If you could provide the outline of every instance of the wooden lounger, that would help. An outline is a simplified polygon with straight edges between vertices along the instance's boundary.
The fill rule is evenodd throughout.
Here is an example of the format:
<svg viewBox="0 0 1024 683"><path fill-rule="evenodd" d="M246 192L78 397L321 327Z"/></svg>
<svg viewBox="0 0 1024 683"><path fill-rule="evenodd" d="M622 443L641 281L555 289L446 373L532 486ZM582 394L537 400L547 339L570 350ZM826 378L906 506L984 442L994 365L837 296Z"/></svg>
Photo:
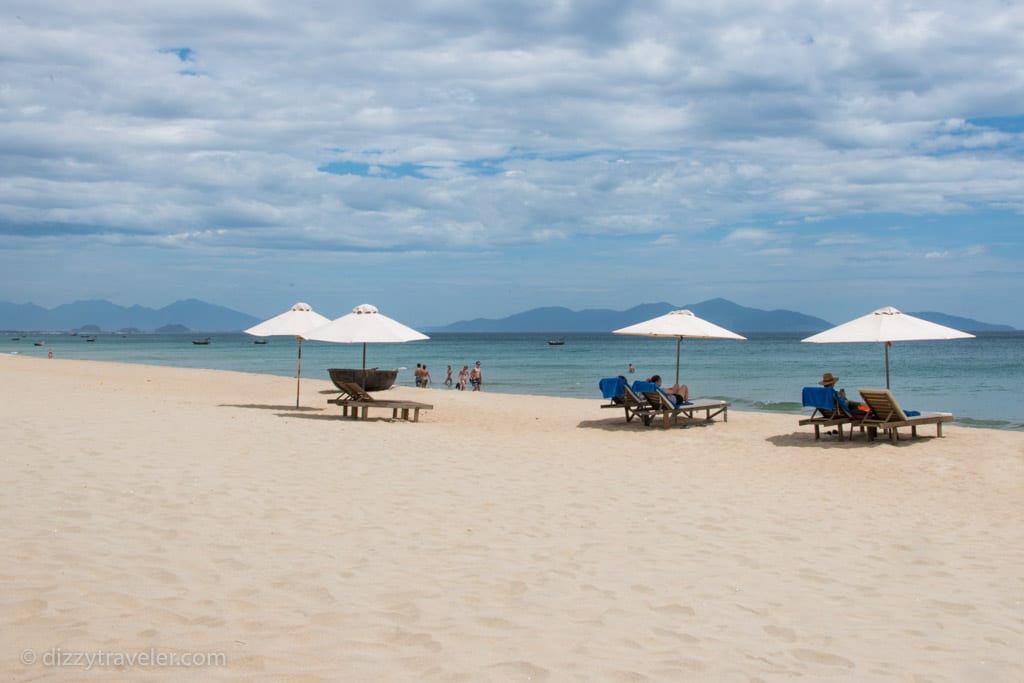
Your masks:
<svg viewBox="0 0 1024 683"><path fill-rule="evenodd" d="M874 438L879 429L888 432L890 440L894 441L898 440L898 428L903 427L910 427L913 438L917 436L917 426L924 424L935 424L938 438L942 436L942 423L951 422L955 419L951 413L937 412L922 412L917 415L907 415L898 403L890 391L886 389L870 389L860 388L859 392L872 412L860 423L868 429L869 438Z"/></svg>
<svg viewBox="0 0 1024 683"><path fill-rule="evenodd" d="M694 412L705 411L704 422L709 423L719 414L723 415L723 421L727 421L727 411L730 403L722 400L704 399L699 399L683 405L677 405L661 391L648 391L643 393L651 405L651 410L655 415L660 414L662 418L662 428L668 428L671 422L677 422L680 414L694 420Z"/></svg>
<svg viewBox="0 0 1024 683"><path fill-rule="evenodd" d="M854 433L854 426L862 423L863 415L854 415L842 408L837 391L831 389L832 409L814 406L814 410L810 416L799 420L799 426L814 425L815 440L820 439L820 427L837 427L840 441L844 438L843 429L844 425L850 424L850 435L848 439L852 440ZM803 400L804 407L810 407L814 404L808 402L806 395L809 389L814 389L820 391L826 391L815 387L809 387L804 389L805 396Z"/></svg>
<svg viewBox="0 0 1024 683"><path fill-rule="evenodd" d="M633 392L627 383L623 388L623 396L615 397L610 403L601 405L602 408L609 408L624 409L626 421L631 422L634 417L639 417L645 426L650 424L654 414L649 403L646 398Z"/></svg>
<svg viewBox="0 0 1024 683"><path fill-rule="evenodd" d="M418 422L420 410L426 410L433 409L432 405L413 401L376 399L357 384L349 382L338 382L336 384L342 393L334 399L328 399L328 403L337 405L342 408L342 416L347 417L367 419L369 408L392 409L392 419L400 419L414 422ZM410 412L412 416L410 421Z"/></svg>
<svg viewBox="0 0 1024 683"><path fill-rule="evenodd" d="M359 400L329 399L327 402L342 406L342 416L347 417L367 419L369 408L392 409L392 419L400 419L414 422L418 422L420 410L428 410L434 407L428 404L410 401L390 400L375 400L367 401ZM412 415L410 421L410 410Z"/></svg>

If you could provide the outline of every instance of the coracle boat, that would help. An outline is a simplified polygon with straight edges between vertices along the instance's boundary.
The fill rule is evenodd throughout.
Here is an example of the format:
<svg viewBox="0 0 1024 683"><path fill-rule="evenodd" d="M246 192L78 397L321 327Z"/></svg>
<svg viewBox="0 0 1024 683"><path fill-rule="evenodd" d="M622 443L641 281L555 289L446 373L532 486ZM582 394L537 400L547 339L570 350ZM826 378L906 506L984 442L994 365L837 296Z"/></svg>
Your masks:
<svg viewBox="0 0 1024 683"><path fill-rule="evenodd" d="M368 392L388 390L397 379L398 369L387 369L369 368L365 369L329 368L328 370L331 380L340 388L339 383L349 382L359 384ZM365 385L363 382L365 372Z"/></svg>

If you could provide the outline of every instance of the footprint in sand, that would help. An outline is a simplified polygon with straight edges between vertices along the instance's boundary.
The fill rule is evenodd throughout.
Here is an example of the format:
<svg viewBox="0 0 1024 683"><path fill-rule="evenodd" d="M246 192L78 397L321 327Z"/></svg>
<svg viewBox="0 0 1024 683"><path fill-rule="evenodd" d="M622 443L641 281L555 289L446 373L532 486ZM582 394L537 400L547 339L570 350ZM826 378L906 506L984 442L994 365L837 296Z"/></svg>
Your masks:
<svg viewBox="0 0 1024 683"><path fill-rule="evenodd" d="M658 607L651 607L652 610L659 613L673 615L694 616L695 612L693 608L675 603L670 604Z"/></svg>
<svg viewBox="0 0 1024 683"><path fill-rule="evenodd" d="M796 633L793 629L768 625L762 628L766 634L785 641L786 642L792 643L797 641Z"/></svg>
<svg viewBox="0 0 1024 683"><path fill-rule="evenodd" d="M936 600L931 600L928 604L945 612L957 615L965 615L973 612L977 609L973 605L960 603L955 603Z"/></svg>
<svg viewBox="0 0 1024 683"><path fill-rule="evenodd" d="M842 666L848 668L854 668L854 662L843 657L829 653L808 649L791 649L791 654L796 658L802 661L817 664L833 666Z"/></svg>
<svg viewBox="0 0 1024 683"><path fill-rule="evenodd" d="M525 661L511 661L494 664L490 668L507 677L507 680L518 681L542 681L547 680L550 676L550 671Z"/></svg>

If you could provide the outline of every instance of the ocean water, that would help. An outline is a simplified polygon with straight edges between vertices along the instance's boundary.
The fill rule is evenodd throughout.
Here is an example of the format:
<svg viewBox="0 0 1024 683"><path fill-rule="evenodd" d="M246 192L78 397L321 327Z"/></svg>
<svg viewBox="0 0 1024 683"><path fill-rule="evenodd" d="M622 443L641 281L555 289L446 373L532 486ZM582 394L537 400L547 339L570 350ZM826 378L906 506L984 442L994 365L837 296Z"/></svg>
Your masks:
<svg viewBox="0 0 1024 683"><path fill-rule="evenodd" d="M598 379L621 374L639 380L657 372L668 383L675 381L676 339L621 336L608 333L579 334L470 334L434 333L430 340L401 344L368 344L366 367L401 368L397 384L412 385L415 364L427 363L435 388L442 388L448 364L456 377L460 366L482 362L485 391L584 398L600 402ZM858 387L885 387L883 344L805 344L794 334L752 334L747 341L687 340L682 341L680 381L689 385L691 396L730 400L736 409L801 414L801 387L815 384L826 370L840 377L839 385L854 397ZM976 339L895 343L890 350L891 387L904 409L952 411L961 425L1024 430L1024 403L1018 394L1024 382L1024 332L982 333ZM297 345L293 338L271 338L262 346L245 334L212 334L209 346L192 345L192 337L177 335L135 335L99 334L93 343L80 336L34 334L15 341L12 334L0 339L0 351L44 358L52 349L54 357L230 370L295 377ZM328 367L362 367L362 345L303 342L302 376L326 380ZM548 346L547 339L557 336L566 340L563 346ZM637 370L632 376L626 372L631 361ZM307 406L313 398L303 394ZM46 346L33 346L42 339Z"/></svg>

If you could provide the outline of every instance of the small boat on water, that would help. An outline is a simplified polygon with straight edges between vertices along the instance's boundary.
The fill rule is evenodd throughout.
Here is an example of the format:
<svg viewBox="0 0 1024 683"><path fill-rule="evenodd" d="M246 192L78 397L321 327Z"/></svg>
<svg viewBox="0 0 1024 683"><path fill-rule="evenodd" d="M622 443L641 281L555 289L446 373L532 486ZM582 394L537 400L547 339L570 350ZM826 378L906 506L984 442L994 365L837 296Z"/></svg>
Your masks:
<svg viewBox="0 0 1024 683"><path fill-rule="evenodd" d="M559 346L565 344L564 338L557 339L551 339L547 340L547 344L553 346Z"/></svg>
<svg viewBox="0 0 1024 683"><path fill-rule="evenodd" d="M195 345L209 345L210 341L210 336L202 339L193 339L192 342Z"/></svg>
<svg viewBox="0 0 1024 683"><path fill-rule="evenodd" d="M268 341L264 339L258 339L253 341L253 343L257 345L265 345L269 342Z"/></svg>
<svg viewBox="0 0 1024 683"><path fill-rule="evenodd" d="M41 340L34 343L35 346L45 346L46 342L42 340Z"/></svg>

